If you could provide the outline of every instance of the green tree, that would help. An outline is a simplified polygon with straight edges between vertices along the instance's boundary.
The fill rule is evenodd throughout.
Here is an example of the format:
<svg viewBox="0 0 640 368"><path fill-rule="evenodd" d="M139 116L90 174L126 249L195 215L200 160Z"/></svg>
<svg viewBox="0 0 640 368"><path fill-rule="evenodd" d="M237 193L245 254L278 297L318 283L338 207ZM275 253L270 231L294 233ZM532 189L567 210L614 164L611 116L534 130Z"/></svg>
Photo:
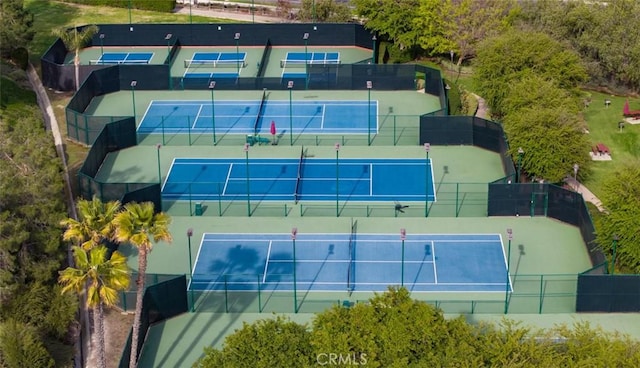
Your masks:
<svg viewBox="0 0 640 368"><path fill-rule="evenodd" d="M453 50L458 59L457 63L459 67L464 60L475 56L479 42L488 38L496 36L504 32L510 28L513 22L514 15L519 10L514 0L450 0L450 6L446 8L448 11L444 16L446 27L446 37L454 43L455 47L449 50ZM440 49L441 53L449 51Z"/></svg>
<svg viewBox="0 0 640 368"><path fill-rule="evenodd" d="M297 18L302 21L331 22L346 22L351 20L351 12L347 5L338 3L333 0L303 0L300 8L297 14Z"/></svg>
<svg viewBox="0 0 640 368"><path fill-rule="evenodd" d="M80 80L79 73L80 60L79 53L90 41L95 34L99 32L99 28L95 25L89 25L84 27L80 31L76 28L68 29L54 29L53 34L62 40L68 50L74 53L75 79L76 90L79 89Z"/></svg>
<svg viewBox="0 0 640 368"><path fill-rule="evenodd" d="M37 329L28 324L18 322L12 319L9 319L0 323L0 365L4 367L40 367L45 368L50 367L54 367L55 362L42 343L38 335Z"/></svg>
<svg viewBox="0 0 640 368"><path fill-rule="evenodd" d="M107 259L108 250L103 244L92 248L88 252L77 246L72 247L76 267L69 267L60 272L59 281L63 286L62 293L74 292L78 294L86 293L86 307L94 310L94 323L97 343L99 368L106 368L104 318L104 308L116 305L118 298L119 292L128 288L130 280L129 269L127 265L125 256L116 251Z"/></svg>
<svg viewBox="0 0 640 368"><path fill-rule="evenodd" d="M571 173L573 165L577 163L587 171L590 164L588 139L582 130L577 116L560 108L539 106L534 108L524 108L515 113L504 117L505 132L509 138L510 148L514 151L520 146L526 151L522 163L524 171L534 178L541 178L554 183L560 182ZM511 152L515 156L517 152Z"/></svg>
<svg viewBox="0 0 640 368"><path fill-rule="evenodd" d="M168 228L172 218L163 212L155 213L153 202L145 202L143 203L129 203L124 206L124 211L117 214L114 220L116 227L116 239L123 244L127 242L138 249L138 276L136 284L137 288L135 317L133 325L130 363L130 367L137 367L137 349L140 330L141 317L143 297L145 290L145 281L147 265L147 257L153 248L153 244L161 241L172 242L172 237Z"/></svg>
<svg viewBox="0 0 640 368"><path fill-rule="evenodd" d="M503 104L510 91L510 85L528 75L535 74L546 80L552 81L555 86L576 95L580 94L578 85L586 80L587 74L577 54L543 33L518 31L511 31L499 36L485 40L480 44L478 54L474 61L474 78L477 88L477 93L485 98L491 109L492 115L497 118L502 118L505 112Z"/></svg>
<svg viewBox="0 0 640 368"><path fill-rule="evenodd" d="M623 165L612 174L608 176L604 183L601 198L603 204L607 210L606 214L598 217L597 224L597 239L600 246L613 256L612 240L615 235L618 239L616 253L616 268L635 273L640 273L640 225L638 221L640 217L640 188L638 184L640 177L640 161L634 160Z"/></svg>
<svg viewBox="0 0 640 368"><path fill-rule="evenodd" d="M353 0L352 2L355 6L355 10L358 15L366 20L365 26L389 41L393 41L400 50L413 49L419 46L419 37L422 31L413 24L421 1L419 0L406 0L402 1L390 0Z"/></svg>
<svg viewBox="0 0 640 368"><path fill-rule="evenodd" d="M251 324L244 323L243 327L227 338L224 347L220 350L205 348L205 355L194 364L193 368L211 368L234 367L269 368L273 367L286 368L298 368L314 366L315 359L312 353L310 333L305 326L291 321L281 316L277 316L272 319L264 319Z"/></svg>
<svg viewBox="0 0 640 368"><path fill-rule="evenodd" d="M0 24L3 24L0 28L0 56L6 58L10 56L13 51L21 47L25 47L34 37L34 32L32 28L33 22L33 15L24 6L24 0L4 0L0 2Z"/></svg>

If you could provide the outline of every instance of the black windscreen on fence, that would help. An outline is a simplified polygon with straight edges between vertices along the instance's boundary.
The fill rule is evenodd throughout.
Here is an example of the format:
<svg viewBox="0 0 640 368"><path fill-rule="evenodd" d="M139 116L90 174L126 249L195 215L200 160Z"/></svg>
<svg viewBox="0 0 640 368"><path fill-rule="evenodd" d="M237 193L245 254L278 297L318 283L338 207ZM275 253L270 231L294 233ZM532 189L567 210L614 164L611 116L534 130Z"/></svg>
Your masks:
<svg viewBox="0 0 640 368"><path fill-rule="evenodd" d="M582 274L578 276L576 307L576 312L640 312L640 276L636 275L596 275Z"/></svg>
<svg viewBox="0 0 640 368"><path fill-rule="evenodd" d="M150 326L154 324L171 318L188 311L187 290L187 283L186 276L182 275L169 280L152 285L147 288L144 292L141 316L140 333L138 340L137 353L139 357L140 353ZM129 355L131 351L131 333L121 357L119 367L129 367Z"/></svg>

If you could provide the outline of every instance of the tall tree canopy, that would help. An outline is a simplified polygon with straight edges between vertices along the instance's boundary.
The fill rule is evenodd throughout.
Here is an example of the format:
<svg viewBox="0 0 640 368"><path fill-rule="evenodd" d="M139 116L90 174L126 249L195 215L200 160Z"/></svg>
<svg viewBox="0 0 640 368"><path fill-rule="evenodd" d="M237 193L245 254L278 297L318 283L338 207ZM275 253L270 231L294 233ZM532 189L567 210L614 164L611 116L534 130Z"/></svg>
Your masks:
<svg viewBox="0 0 640 368"><path fill-rule="evenodd" d="M33 22L33 15L28 10L24 8L24 4L23 0L2 0L0 3L0 24L3 24L0 28L0 56L5 57L9 57L14 49L25 47L34 38L34 32L32 28Z"/></svg>
<svg viewBox="0 0 640 368"><path fill-rule="evenodd" d="M317 315L311 326L300 325L281 317L245 325L227 338L221 350L206 348L204 356L193 366L197 368L242 367L275 367L359 366L392 368L419 367L560 367L601 366L636 367L640 362L640 344L623 335L608 333L585 324L576 324L571 328L561 325L545 331L527 328L505 319L498 325L482 323L475 325L468 324L463 317L446 319L441 310L421 301L411 300L408 290L391 288L385 293L376 295L366 303L359 303L349 308L337 305ZM558 343L558 337L566 339Z"/></svg>
<svg viewBox="0 0 640 368"><path fill-rule="evenodd" d="M512 31L505 34L486 40L480 45L478 54L474 62L474 77L479 95L483 96L491 108L492 115L500 119L504 114L504 102L510 91L510 85L528 75L535 74L546 80L551 81L557 87L578 95L578 85L587 79L587 74L577 54L545 34L536 32L518 31Z"/></svg>

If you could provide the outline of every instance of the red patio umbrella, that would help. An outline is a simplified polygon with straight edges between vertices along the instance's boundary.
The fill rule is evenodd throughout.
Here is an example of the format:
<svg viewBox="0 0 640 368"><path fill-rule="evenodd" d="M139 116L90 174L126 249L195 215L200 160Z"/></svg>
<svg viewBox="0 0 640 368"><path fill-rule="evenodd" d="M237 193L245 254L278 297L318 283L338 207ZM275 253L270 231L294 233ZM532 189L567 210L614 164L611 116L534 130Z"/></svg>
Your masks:
<svg viewBox="0 0 640 368"><path fill-rule="evenodd" d="M271 122L270 131L271 135L276 135L276 128L275 121L273 121Z"/></svg>
<svg viewBox="0 0 640 368"><path fill-rule="evenodd" d="M627 101L626 99L623 110L623 114L625 115L629 114L630 110L628 99Z"/></svg>

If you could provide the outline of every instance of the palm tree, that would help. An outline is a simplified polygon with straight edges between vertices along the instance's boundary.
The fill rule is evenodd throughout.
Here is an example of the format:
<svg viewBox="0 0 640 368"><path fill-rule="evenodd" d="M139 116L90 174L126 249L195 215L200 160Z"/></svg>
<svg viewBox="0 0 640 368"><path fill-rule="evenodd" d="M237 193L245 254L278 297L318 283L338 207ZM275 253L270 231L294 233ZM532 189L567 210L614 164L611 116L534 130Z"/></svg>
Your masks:
<svg viewBox="0 0 640 368"><path fill-rule="evenodd" d="M99 32L99 27L95 25L88 25L79 31L75 28L69 29L61 28L53 30L53 35L59 37L63 42L68 50L74 52L75 78L75 86L77 91L79 88L79 68L80 62L79 53L89 42L95 34Z"/></svg>
<svg viewBox="0 0 640 368"><path fill-rule="evenodd" d="M152 251L153 244L160 241L171 242L172 237L168 229L171 219L168 215L162 212L155 214L153 202L145 202L140 204L132 202L125 205L124 210L116 215L114 222L116 226L116 240L122 243L128 242L138 249L138 275L136 284L137 288L135 316L133 326L131 348L130 367L135 368L137 364L138 343L140 328L143 297L145 289L145 281L148 253Z"/></svg>
<svg viewBox="0 0 640 368"><path fill-rule="evenodd" d="M104 203L94 196L92 200L79 200L76 204L79 219L69 218L61 221L61 225L66 228L63 234L64 241L70 241L87 251L104 243L105 240L112 240L115 236L115 230L113 222L114 217L121 209L121 203L118 201L112 201ZM85 307L81 312L86 336L91 336L90 322ZM83 300L85 306L89 301ZM102 345L97 348L103 349Z"/></svg>
<svg viewBox="0 0 640 368"><path fill-rule="evenodd" d="M62 236L65 241L71 241L76 244L80 244L83 249L88 250L96 246L101 244L106 240L113 240L115 237L115 227L113 220L118 212L122 209L120 201L112 201L104 203L95 196L90 200L79 200L76 205L78 211L79 220L71 218L61 221L61 223L66 229Z"/></svg>
<svg viewBox="0 0 640 368"><path fill-rule="evenodd" d="M109 250L103 245L97 245L87 252L79 246L72 246L76 268L69 267L60 272L59 281L63 286L62 293L74 292L78 294L84 294L86 289L86 307L94 310L94 323L96 330L98 353L99 368L106 368L104 318L104 306L111 307L117 303L119 291L125 290L129 287L130 279L129 269L126 262L126 257L117 251L113 252L110 259L106 259Z"/></svg>

